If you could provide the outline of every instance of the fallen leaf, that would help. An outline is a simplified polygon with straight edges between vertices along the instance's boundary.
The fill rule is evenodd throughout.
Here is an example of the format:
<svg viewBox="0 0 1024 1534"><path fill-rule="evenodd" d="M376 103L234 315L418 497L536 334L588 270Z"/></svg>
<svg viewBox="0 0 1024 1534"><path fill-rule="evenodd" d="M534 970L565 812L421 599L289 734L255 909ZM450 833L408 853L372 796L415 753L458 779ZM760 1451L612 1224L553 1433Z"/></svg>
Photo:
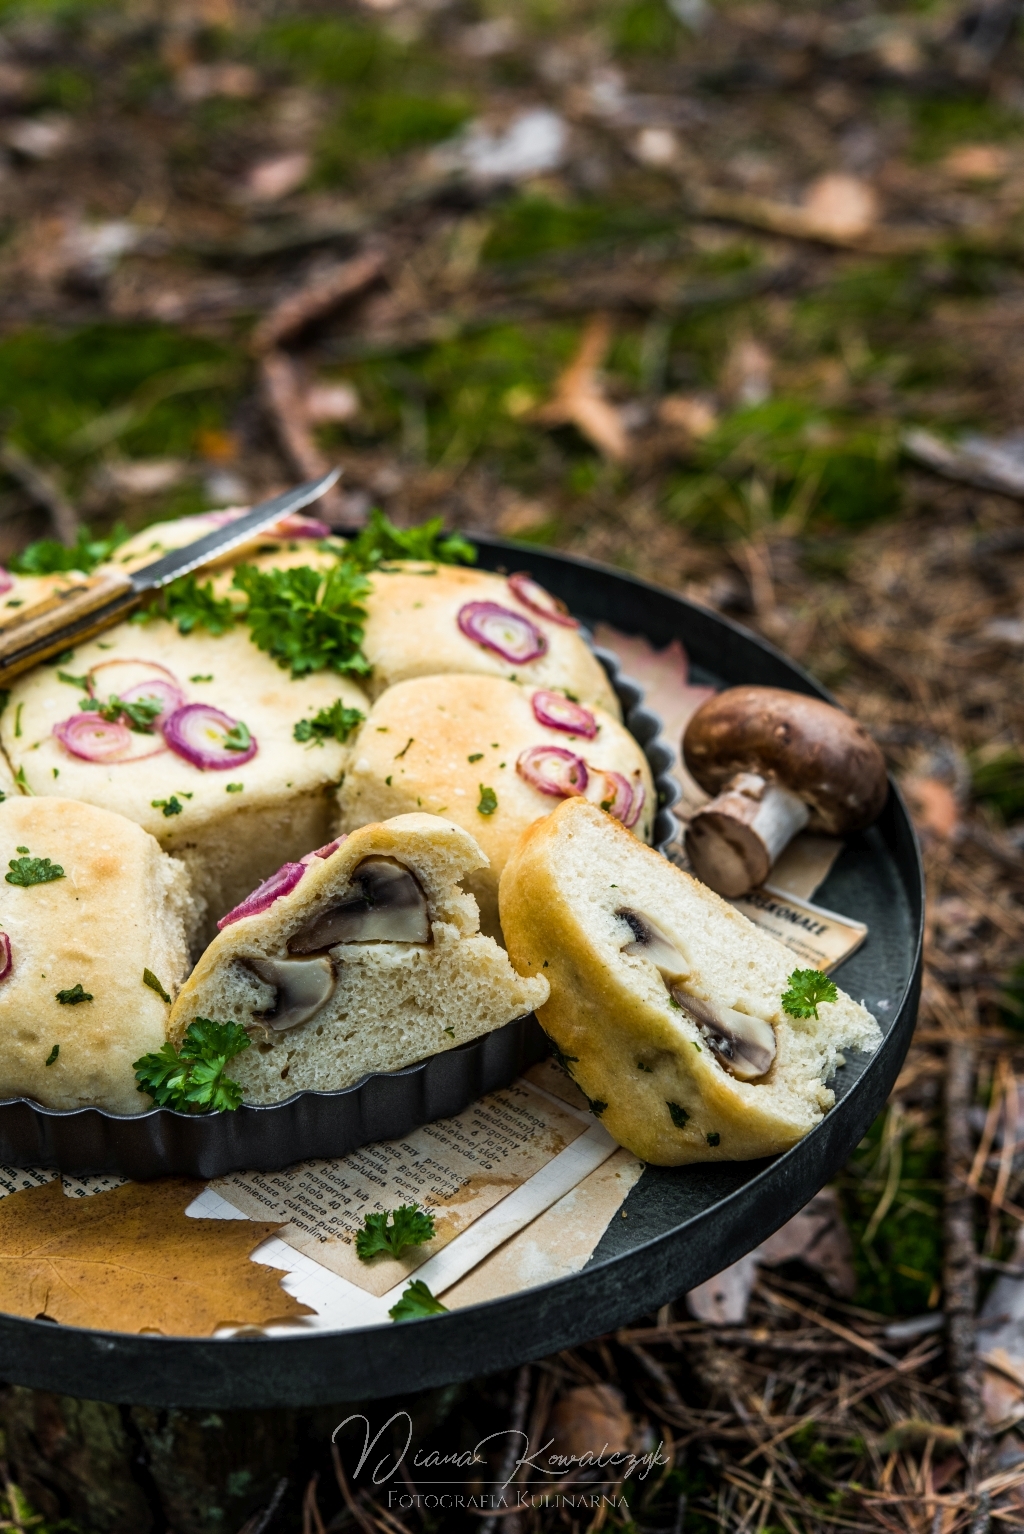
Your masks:
<svg viewBox="0 0 1024 1534"><path fill-rule="evenodd" d="M718 424L717 414L711 404L697 396L677 395L666 395L659 403L657 410L658 420L664 425L684 431L694 439L701 439L711 434Z"/></svg>
<svg viewBox="0 0 1024 1534"><path fill-rule="evenodd" d="M246 177L245 185L249 195L257 200L267 202L275 201L286 196L297 189L308 176L312 163L311 158L306 152L299 151L273 157L259 162L251 167Z"/></svg>
<svg viewBox="0 0 1024 1534"><path fill-rule="evenodd" d="M828 173L817 178L806 189L803 200L803 211L807 219L809 228L831 237L845 239L865 234L877 223L880 212L877 195L870 184L857 177L844 173Z"/></svg>
<svg viewBox="0 0 1024 1534"><path fill-rule="evenodd" d="M942 170L955 179L965 181L989 181L1003 178L1009 167L1009 157L1005 149L1000 146L989 144L960 145L946 156L942 162Z"/></svg>
<svg viewBox="0 0 1024 1534"><path fill-rule="evenodd" d="M611 325L606 315L595 315L586 325L576 354L557 382L552 400L535 412L535 419L542 424L551 425L573 424L605 456L615 462L625 461L629 454L628 437L617 409L605 398L598 370L607 352L611 338Z"/></svg>
<svg viewBox="0 0 1024 1534"><path fill-rule="evenodd" d="M671 129L659 127L646 127L639 132L634 144L634 155L643 164L656 167L671 165L679 156L679 142L677 136Z"/></svg>
<svg viewBox="0 0 1024 1534"><path fill-rule="evenodd" d="M357 415L360 407L359 395L352 384L344 381L331 384L314 384L306 391L304 403L307 420L317 424L346 422Z"/></svg>
<svg viewBox="0 0 1024 1534"><path fill-rule="evenodd" d="M589 1453L597 1457L603 1453L620 1453L628 1451L633 1435L633 1424L622 1393L610 1384L602 1383L574 1388L561 1397L554 1407L548 1423L548 1432L553 1440L553 1452L561 1455L580 1456Z"/></svg>
<svg viewBox="0 0 1024 1534"><path fill-rule="evenodd" d="M69 1199L57 1179L0 1199L0 1308L4 1312L104 1330L202 1336L226 1326L262 1326L311 1312L281 1289L278 1271L249 1259L254 1249L280 1228L280 1222L189 1218L184 1211L205 1185L181 1178L123 1185L87 1198Z"/></svg>
<svg viewBox="0 0 1024 1534"><path fill-rule="evenodd" d="M909 803L913 819L919 831L929 832L945 840L953 836L958 827L960 816L956 797L950 785L936 778L908 776L902 780L902 787Z"/></svg>
<svg viewBox="0 0 1024 1534"><path fill-rule="evenodd" d="M696 1319L710 1325L741 1325L746 1319L748 1304L757 1278L758 1258L755 1252L748 1254L687 1294L686 1299L687 1308Z"/></svg>

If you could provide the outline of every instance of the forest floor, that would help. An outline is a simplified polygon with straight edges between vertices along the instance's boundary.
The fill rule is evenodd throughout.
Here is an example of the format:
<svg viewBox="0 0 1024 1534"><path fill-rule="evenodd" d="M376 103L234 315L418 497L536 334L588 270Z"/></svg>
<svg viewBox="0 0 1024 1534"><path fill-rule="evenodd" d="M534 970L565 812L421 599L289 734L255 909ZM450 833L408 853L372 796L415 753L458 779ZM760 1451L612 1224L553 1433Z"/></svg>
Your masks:
<svg viewBox="0 0 1024 1534"><path fill-rule="evenodd" d="M528 1426L666 1445L667 1465L594 1513L538 1507L499 1519L505 1534L551 1528L794 1534L843 1529L938 1534L1024 1526L1024 1358L978 1364L973 1320L991 1285L1024 1261L1024 967L1021 944L1024 885L1024 450L1012 440L1024 413L1024 45L1013 1L762 0L323 0L0 0L0 560L47 532L97 546L118 527L255 497L338 460L345 471L331 514L351 526L378 504L399 524L428 515L602 559L678 590L759 630L821 679L879 740L915 811L928 871L926 978L916 1039L888 1106L835 1185L853 1245L854 1292L842 1299L800 1261L760 1274L741 1326L704 1325L680 1301L634 1329L450 1395L443 1435L469 1443L512 1411ZM246 1529L479 1527L481 1519L397 1511L337 1486L325 1448L319 1485L297 1485ZM12 1454L12 1472L49 1521L76 1511ZM941 478L921 461L971 431L988 440ZM6 1527L28 1527L29 1509L9 1490Z"/></svg>

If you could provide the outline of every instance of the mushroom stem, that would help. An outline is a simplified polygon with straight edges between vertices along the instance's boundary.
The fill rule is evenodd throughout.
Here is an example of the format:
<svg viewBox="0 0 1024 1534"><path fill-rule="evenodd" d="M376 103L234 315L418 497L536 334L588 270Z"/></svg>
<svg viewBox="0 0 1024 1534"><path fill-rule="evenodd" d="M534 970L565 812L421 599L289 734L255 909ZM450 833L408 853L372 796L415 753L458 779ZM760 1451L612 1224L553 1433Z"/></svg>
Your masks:
<svg viewBox="0 0 1024 1534"><path fill-rule="evenodd" d="M740 772L732 778L721 793L692 817L686 835L686 849L697 878L722 895L734 898L762 884L783 848L807 823L810 817L806 803L792 792L754 773Z"/></svg>

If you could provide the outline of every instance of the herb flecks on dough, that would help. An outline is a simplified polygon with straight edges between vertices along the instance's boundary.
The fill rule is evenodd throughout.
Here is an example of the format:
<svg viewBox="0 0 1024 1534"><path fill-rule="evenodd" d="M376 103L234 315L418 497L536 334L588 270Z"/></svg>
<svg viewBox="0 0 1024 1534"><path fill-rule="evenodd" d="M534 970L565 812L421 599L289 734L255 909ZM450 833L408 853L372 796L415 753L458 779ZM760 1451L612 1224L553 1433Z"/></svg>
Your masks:
<svg viewBox="0 0 1024 1534"><path fill-rule="evenodd" d="M293 738L300 743L313 743L322 745L326 739L333 738L344 744L353 732L364 721L365 716L359 709L347 707L339 698L335 703L322 709L311 719L300 720L294 727Z"/></svg>
<svg viewBox="0 0 1024 1534"><path fill-rule="evenodd" d="M789 989L782 995L782 1007L787 1014L798 1019L819 1018L818 1005L824 1003L835 1003L838 999L838 988L822 971L813 969L793 970L788 979Z"/></svg>
<svg viewBox="0 0 1024 1534"><path fill-rule="evenodd" d="M165 1003L170 1004L171 998L156 975L150 969L145 968L143 972L143 984L157 993Z"/></svg>
<svg viewBox="0 0 1024 1534"><path fill-rule="evenodd" d="M26 887L54 881L66 877L62 866L52 862L48 857L38 858L23 856L9 860L9 870L4 879L11 885Z"/></svg>
<svg viewBox="0 0 1024 1534"><path fill-rule="evenodd" d="M44 1064L47 1068L52 1065L58 1060L60 1049L60 1044L54 1044Z"/></svg>
<svg viewBox="0 0 1024 1534"><path fill-rule="evenodd" d="M235 572L232 584L249 598L244 616L255 644L295 677L322 670L333 670L341 674L366 675L371 668L361 649L366 611L362 603L370 588L365 576L348 561L340 561L325 573L307 566L263 571L251 565L240 565Z"/></svg>
<svg viewBox="0 0 1024 1534"><path fill-rule="evenodd" d="M228 1061L251 1045L249 1036L241 1026L232 1022L224 1023L197 1017L187 1029L179 1051L167 1041L158 1052L149 1053L133 1063L139 1091L150 1095L158 1106L189 1112L235 1110L242 1104L242 1088L224 1074Z"/></svg>
<svg viewBox="0 0 1024 1534"><path fill-rule="evenodd" d="M495 812L498 806L497 796L493 788L480 784L479 789L480 797L477 807L478 813L484 816L490 816Z"/></svg>
<svg viewBox="0 0 1024 1534"><path fill-rule="evenodd" d="M673 1123L675 1127L680 1129L684 1128L689 1118L688 1112L680 1105L674 1102L667 1102L667 1106Z"/></svg>
<svg viewBox="0 0 1024 1534"><path fill-rule="evenodd" d="M435 1234L434 1216L414 1205L404 1205L390 1212L367 1213L364 1218L364 1228L356 1234L356 1253L362 1261L369 1261L379 1255L386 1254L398 1259L407 1249L429 1242Z"/></svg>
<svg viewBox="0 0 1024 1534"><path fill-rule="evenodd" d="M80 701L79 710L94 712L106 721L113 723L123 718L130 730L136 733L153 734L155 721L163 711L164 705L160 699L144 697L131 702L124 702L115 695L110 697L105 704L91 698Z"/></svg>
<svg viewBox="0 0 1024 1534"><path fill-rule="evenodd" d="M169 818L183 812L183 806L175 795L171 795L168 799L155 800L151 801L151 807L161 809L165 818Z"/></svg>
<svg viewBox="0 0 1024 1534"><path fill-rule="evenodd" d="M434 1297L427 1285L421 1280L413 1280L407 1287L398 1301L388 1312L393 1321L399 1322L426 1317L447 1312L447 1307Z"/></svg>
<svg viewBox="0 0 1024 1534"><path fill-rule="evenodd" d="M93 994L85 991L82 985L79 981L71 988L62 990L55 993L57 1001L63 1005L75 1005L85 1002L92 1002L94 998Z"/></svg>

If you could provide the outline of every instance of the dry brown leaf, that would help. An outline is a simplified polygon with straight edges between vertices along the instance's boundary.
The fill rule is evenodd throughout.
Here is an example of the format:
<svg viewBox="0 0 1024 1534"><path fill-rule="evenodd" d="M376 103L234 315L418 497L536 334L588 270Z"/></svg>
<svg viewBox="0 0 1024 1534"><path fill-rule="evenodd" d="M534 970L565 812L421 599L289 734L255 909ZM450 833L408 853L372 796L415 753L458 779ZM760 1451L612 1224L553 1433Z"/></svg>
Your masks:
<svg viewBox="0 0 1024 1534"><path fill-rule="evenodd" d="M966 144L957 147L944 157L941 168L954 179L965 181L987 181L1000 179L1007 174L1010 164L1010 158L1005 148L992 144Z"/></svg>
<svg viewBox="0 0 1024 1534"><path fill-rule="evenodd" d="M806 190L803 200L803 210L808 220L808 227L825 235L841 239L852 238L865 234L877 223L880 212L877 195L870 184L855 176L843 173L828 173L817 178Z"/></svg>
<svg viewBox="0 0 1024 1534"><path fill-rule="evenodd" d="M203 1190L204 1184L184 1179L124 1184L112 1190L78 1199L67 1198L58 1179L0 1199L0 1310L9 1314L47 1318L64 1324L127 1332L154 1332L169 1335L210 1335L222 1326L263 1326L311 1312L281 1288L279 1271L248 1259L257 1246L280 1228L280 1222L187 1218L185 1208Z"/></svg>
<svg viewBox="0 0 1024 1534"><path fill-rule="evenodd" d="M928 832L945 840L953 836L959 826L960 812L954 792L948 784L936 778L908 776L901 783L909 803L913 819L919 831Z"/></svg>
<svg viewBox="0 0 1024 1534"><path fill-rule="evenodd" d="M535 419L542 424L553 425L573 424L605 457L621 463L630 455L628 437L617 409L605 398L598 370L607 352L611 338L611 328L607 316L597 315L590 320L585 328L577 353L557 381L553 398L535 413Z"/></svg>
<svg viewBox="0 0 1024 1534"><path fill-rule="evenodd" d="M578 1387L567 1392L556 1404L548 1424L548 1431L554 1441L554 1452L564 1455L576 1455L627 1452L633 1435L633 1424L621 1392L611 1385L602 1383Z"/></svg>

